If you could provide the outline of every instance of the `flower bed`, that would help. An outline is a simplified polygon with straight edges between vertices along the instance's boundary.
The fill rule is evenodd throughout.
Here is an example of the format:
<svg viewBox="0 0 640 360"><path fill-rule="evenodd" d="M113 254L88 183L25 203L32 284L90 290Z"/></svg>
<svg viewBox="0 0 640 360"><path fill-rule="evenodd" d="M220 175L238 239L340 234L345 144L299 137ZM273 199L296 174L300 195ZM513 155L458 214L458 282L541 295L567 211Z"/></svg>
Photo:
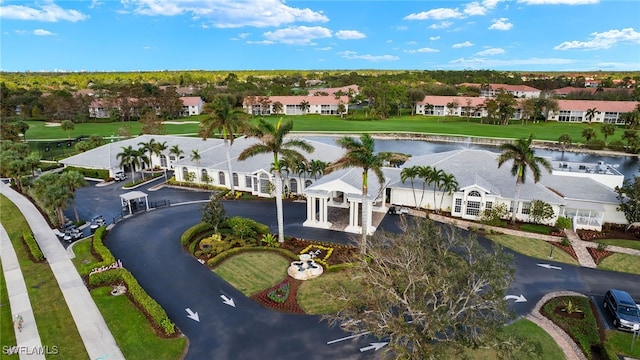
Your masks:
<svg viewBox="0 0 640 360"><path fill-rule="evenodd" d="M601 261L607 257L613 254L613 252L606 250L600 250L596 248L587 247L587 249L596 264L600 264Z"/></svg>
<svg viewBox="0 0 640 360"><path fill-rule="evenodd" d="M351 246L317 241L299 239L295 238L288 238L282 243L280 247L288 250L296 254L300 254L312 252L316 253L314 260L326 267L340 264L353 262L358 257L357 249Z"/></svg>
<svg viewBox="0 0 640 360"><path fill-rule="evenodd" d="M296 298L301 281L287 277L280 283L270 288L264 290L250 297L264 306L274 310L286 313L303 314L306 312L298 305Z"/></svg>
<svg viewBox="0 0 640 360"><path fill-rule="evenodd" d="M575 252L575 251L571 245L563 245L562 243L556 242L550 242L550 244L561 249L566 252L570 255L575 259L578 260L578 258Z"/></svg>

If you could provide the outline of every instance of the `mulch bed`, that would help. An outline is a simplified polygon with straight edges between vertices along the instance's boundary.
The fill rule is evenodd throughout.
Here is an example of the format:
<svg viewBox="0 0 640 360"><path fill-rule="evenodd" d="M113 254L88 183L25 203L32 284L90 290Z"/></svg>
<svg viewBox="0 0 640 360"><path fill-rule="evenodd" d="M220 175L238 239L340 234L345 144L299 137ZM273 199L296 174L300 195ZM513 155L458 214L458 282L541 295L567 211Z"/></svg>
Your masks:
<svg viewBox="0 0 640 360"><path fill-rule="evenodd" d="M351 246L326 242L300 239L293 237L285 240L280 246L280 247L288 250L296 254L300 254L303 250L307 249L311 246L310 250L320 252L316 255L316 259L324 259L329 266L356 261L358 254L357 248ZM333 249L327 259L327 250L324 248L329 248ZM318 247L314 247L313 245L318 245Z"/></svg>
<svg viewBox="0 0 640 360"><path fill-rule="evenodd" d="M558 242L551 242L549 243L556 247L557 247L568 253L570 255L575 259L578 260L578 258L575 252L575 251L571 245L564 245Z"/></svg>
<svg viewBox="0 0 640 360"><path fill-rule="evenodd" d="M266 307L280 312L296 314L305 314L304 310L299 305L296 300L297 292L302 282L302 281L287 276L282 282L272 287L251 296L251 298ZM272 298L280 299L280 301L276 301Z"/></svg>
<svg viewBox="0 0 640 360"><path fill-rule="evenodd" d="M595 248L588 247L587 249L594 261L597 265L604 259L609 256L615 253L607 250L599 250Z"/></svg>

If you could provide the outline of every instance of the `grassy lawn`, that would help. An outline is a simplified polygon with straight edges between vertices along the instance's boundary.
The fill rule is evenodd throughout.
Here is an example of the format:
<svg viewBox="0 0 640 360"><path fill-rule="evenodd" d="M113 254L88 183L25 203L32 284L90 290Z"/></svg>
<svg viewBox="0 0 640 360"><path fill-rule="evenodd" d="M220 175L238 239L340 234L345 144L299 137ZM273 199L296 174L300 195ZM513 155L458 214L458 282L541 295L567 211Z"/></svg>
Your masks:
<svg viewBox="0 0 640 360"><path fill-rule="evenodd" d="M158 337L146 318L131 302L126 296L110 296L111 287L100 287L91 291L91 295L104 317L126 359L164 359L171 360L180 359L186 347L186 337L167 339Z"/></svg>
<svg viewBox="0 0 640 360"><path fill-rule="evenodd" d="M287 269L290 264L290 261L278 254L269 252L249 252L236 255L226 260L212 271L217 274L231 284L248 297L260 291L276 285L287 276Z"/></svg>
<svg viewBox="0 0 640 360"><path fill-rule="evenodd" d="M487 235L488 238L514 251L524 255L536 258L555 261L574 265L578 265L578 261L564 251L554 246L553 251L553 259L548 258L552 245L545 241L536 239L529 238L510 235Z"/></svg>
<svg viewBox="0 0 640 360"><path fill-rule="evenodd" d="M640 267L637 265L640 264L640 257L632 255L620 253L616 253L609 256L602 260L602 262L598 265L598 269L609 270L620 272L623 272L635 274L640 274Z"/></svg>
<svg viewBox="0 0 640 360"><path fill-rule="evenodd" d="M375 133L423 133L502 138L513 138L526 137L533 133L536 139L541 140L557 141L560 134L566 133L570 135L574 142L584 142L580 132L588 125L553 122L522 125L518 122L512 122L509 126L499 125L481 124L479 119L470 119L455 117L413 116L394 117L384 120L353 120L341 119L337 116L306 115L302 116L284 116L294 121L294 132L358 133L363 131ZM106 137L118 134L118 129L124 126L130 126L130 134L139 134L141 127L140 122L115 122L113 123L78 123L70 133L72 138L82 135L100 135ZM27 139L31 140L46 139L66 139L68 134L59 127L47 127L44 122L36 121L27 121L30 127L27 133ZM202 116L195 116L179 120L185 124L170 124L164 125L168 134L193 134L198 132L198 124L192 124L188 122L201 120ZM608 143L620 139L623 131L619 128L614 135L608 138ZM593 124L595 131L599 134L601 124ZM280 116L266 117L275 120Z"/></svg>
<svg viewBox="0 0 640 360"><path fill-rule="evenodd" d="M337 300L333 300L329 294L338 295L342 287L351 293L357 293L360 289L356 281L352 280L353 270L346 269L338 272L326 273L317 278L304 281L298 290L297 296L297 300L302 309L309 314L327 314L336 313L343 305Z"/></svg>
<svg viewBox="0 0 640 360"><path fill-rule="evenodd" d="M631 344L633 339L633 335L632 333L614 330L606 331L607 342L611 347L613 349L619 354L637 359L640 359L640 339L637 338L632 351L631 348Z"/></svg>
<svg viewBox="0 0 640 360"><path fill-rule="evenodd" d="M606 244L607 245L616 246L633 249L638 250L640 250L640 241L636 240L620 239L601 239L597 240L594 240L594 242Z"/></svg>
<svg viewBox="0 0 640 360"><path fill-rule="evenodd" d="M95 258L91 252L92 238L88 238L74 243L72 248L76 258L71 259L74 265L80 274L87 274L100 262Z"/></svg>
<svg viewBox="0 0 640 360"><path fill-rule="evenodd" d="M21 235L24 230L30 230L26 221L15 205L4 196L0 196L0 220L7 231L15 249L24 278L30 300L43 346L57 346L59 350L59 358L64 359L87 359L88 355L57 282L47 262L34 263L29 259L26 249L21 240ZM11 322L11 319L4 318L4 312L0 312L2 316L2 323Z"/></svg>
<svg viewBox="0 0 640 360"><path fill-rule="evenodd" d="M0 341L0 347L3 348L16 345L15 335L13 322L11 320L12 316L3 270L1 262L0 265L0 334L2 334ZM19 358L18 354L8 355L1 351L0 355L0 359L17 359Z"/></svg>

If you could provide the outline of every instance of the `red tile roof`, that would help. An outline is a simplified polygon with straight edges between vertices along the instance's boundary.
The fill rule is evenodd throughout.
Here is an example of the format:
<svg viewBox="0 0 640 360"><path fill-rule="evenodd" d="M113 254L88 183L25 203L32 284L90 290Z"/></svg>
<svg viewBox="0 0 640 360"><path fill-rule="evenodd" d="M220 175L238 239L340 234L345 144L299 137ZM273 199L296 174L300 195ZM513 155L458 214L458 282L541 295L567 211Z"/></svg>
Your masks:
<svg viewBox="0 0 640 360"><path fill-rule="evenodd" d="M183 103L184 106L198 106L200 105L202 101L200 97L180 97L180 99Z"/></svg>

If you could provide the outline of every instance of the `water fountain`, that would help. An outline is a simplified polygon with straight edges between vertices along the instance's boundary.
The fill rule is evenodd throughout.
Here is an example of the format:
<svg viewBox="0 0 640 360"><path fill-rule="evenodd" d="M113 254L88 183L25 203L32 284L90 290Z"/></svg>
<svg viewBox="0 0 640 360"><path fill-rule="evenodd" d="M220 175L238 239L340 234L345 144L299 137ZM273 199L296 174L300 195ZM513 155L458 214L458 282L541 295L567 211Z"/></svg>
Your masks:
<svg viewBox="0 0 640 360"><path fill-rule="evenodd" d="M319 276L323 273L323 267L315 262L310 254L299 254L300 261L293 261L289 267L287 273L292 277L299 280L306 280L315 278Z"/></svg>

